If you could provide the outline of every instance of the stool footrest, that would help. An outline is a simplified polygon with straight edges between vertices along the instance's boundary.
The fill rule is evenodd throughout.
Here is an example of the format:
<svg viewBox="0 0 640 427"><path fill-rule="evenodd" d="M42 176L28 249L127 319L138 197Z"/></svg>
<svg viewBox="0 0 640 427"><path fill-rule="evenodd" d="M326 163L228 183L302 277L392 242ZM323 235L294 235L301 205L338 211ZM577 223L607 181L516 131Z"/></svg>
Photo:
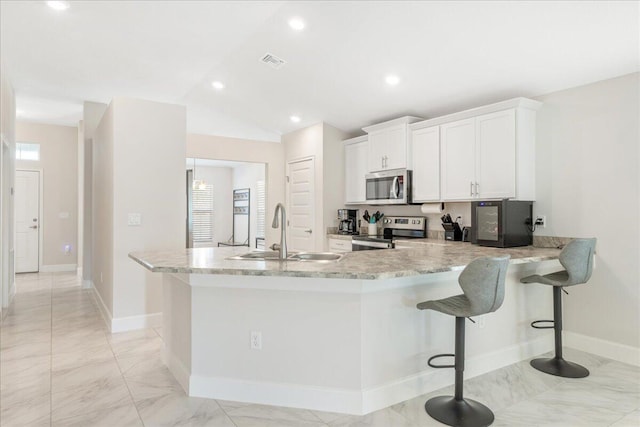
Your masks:
<svg viewBox="0 0 640 427"><path fill-rule="evenodd" d="M453 354L440 354L432 356L428 360L428 366L439 369L442 368L453 368L456 366L454 365L436 365L432 364L432 360L439 358L446 357L455 357L455 355Z"/></svg>
<svg viewBox="0 0 640 427"><path fill-rule="evenodd" d="M531 327L538 329L553 329L555 324L554 320L536 320L538 321L534 321L531 323ZM551 323L551 325L549 326L539 326L540 323Z"/></svg>

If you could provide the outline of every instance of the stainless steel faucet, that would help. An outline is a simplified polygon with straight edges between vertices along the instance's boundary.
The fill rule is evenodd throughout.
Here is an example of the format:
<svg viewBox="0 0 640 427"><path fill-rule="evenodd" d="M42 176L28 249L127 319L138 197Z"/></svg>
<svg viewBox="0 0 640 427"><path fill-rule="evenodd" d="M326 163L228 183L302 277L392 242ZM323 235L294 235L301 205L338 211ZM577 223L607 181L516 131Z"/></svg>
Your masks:
<svg viewBox="0 0 640 427"><path fill-rule="evenodd" d="M280 220L281 234L281 238L279 247L277 248L279 251L279 259L285 260L288 255L286 241L286 211L284 205L281 203L277 203L274 213L274 218L272 224L272 228L278 228L279 224L278 217L278 212L280 209L281 222ZM272 247L276 247L275 243Z"/></svg>

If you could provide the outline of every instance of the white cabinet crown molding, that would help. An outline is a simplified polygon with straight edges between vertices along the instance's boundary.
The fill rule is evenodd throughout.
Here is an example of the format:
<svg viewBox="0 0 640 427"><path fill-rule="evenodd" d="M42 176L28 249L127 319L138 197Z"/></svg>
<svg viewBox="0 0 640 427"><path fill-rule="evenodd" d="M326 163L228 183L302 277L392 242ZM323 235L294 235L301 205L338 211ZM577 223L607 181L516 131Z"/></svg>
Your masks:
<svg viewBox="0 0 640 427"><path fill-rule="evenodd" d="M345 145L354 144L367 141L368 137L368 135L363 135L361 136L360 136L344 140L341 142Z"/></svg>
<svg viewBox="0 0 640 427"><path fill-rule="evenodd" d="M379 130L383 130L393 126L402 124L407 125L424 120L423 118L412 116L404 116L399 118L387 121L362 128L365 132L369 133L374 132Z"/></svg>
<svg viewBox="0 0 640 427"><path fill-rule="evenodd" d="M486 114L514 108L523 108L537 111L544 103L523 97L519 97L500 102L466 110L431 119L424 120L419 122L411 123L409 126L411 130L415 130L465 119L474 117Z"/></svg>

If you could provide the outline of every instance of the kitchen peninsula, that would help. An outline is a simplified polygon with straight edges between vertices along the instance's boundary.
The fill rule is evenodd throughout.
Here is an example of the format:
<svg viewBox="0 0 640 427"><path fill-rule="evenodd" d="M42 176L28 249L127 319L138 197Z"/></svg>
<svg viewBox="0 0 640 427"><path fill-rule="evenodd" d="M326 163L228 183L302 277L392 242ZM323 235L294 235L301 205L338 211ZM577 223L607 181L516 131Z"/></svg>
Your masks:
<svg viewBox="0 0 640 427"><path fill-rule="evenodd" d="M471 377L550 350L554 344L549 332L532 330L528 323L539 318L550 318L552 310L545 287L521 285L518 278L535 272L544 273L558 269L558 249L528 247L504 249L489 248L456 242L431 241L411 244L410 248L347 253L339 262L271 261L230 260L229 257L246 252L246 248L208 248L177 251L131 253L130 257L152 272L163 272L165 363L189 395L202 397L296 407L354 414L365 414L453 383L453 371L428 368L426 362L431 355L453 351L453 322L446 315L416 310L416 303L461 293L456 281L460 271L472 260L481 256L511 255L504 305L497 312L478 317L467 333L467 377Z"/></svg>

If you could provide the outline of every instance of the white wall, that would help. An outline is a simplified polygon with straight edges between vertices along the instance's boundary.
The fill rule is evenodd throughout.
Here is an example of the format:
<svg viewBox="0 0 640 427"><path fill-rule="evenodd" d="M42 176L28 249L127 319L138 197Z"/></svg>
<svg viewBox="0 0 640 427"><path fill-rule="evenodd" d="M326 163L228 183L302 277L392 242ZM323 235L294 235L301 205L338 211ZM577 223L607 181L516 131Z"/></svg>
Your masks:
<svg viewBox="0 0 640 427"><path fill-rule="evenodd" d="M14 185L15 173L15 99L13 88L3 69L0 73L0 313L4 315L11 301L11 294L15 290L13 262L14 234L13 217L14 203L11 191Z"/></svg>
<svg viewBox="0 0 640 427"><path fill-rule="evenodd" d="M41 191L43 195L43 216L40 220L40 226L43 233L42 250L43 258L40 262L40 267L45 270L48 266L72 265L74 270L77 263L78 201L78 128L74 127L24 122L16 122L16 142L40 143L40 161L16 160L16 169L37 169L42 170L43 187ZM65 245L71 245L71 250L70 254L65 254L64 249ZM68 218L63 218L60 214L68 214Z"/></svg>
<svg viewBox="0 0 640 427"><path fill-rule="evenodd" d="M93 282L110 315L112 331L152 326L158 321L162 306L161 276L147 271L128 258L129 252L149 250L178 250L184 248L186 208L185 181L185 157L186 113L184 107L128 98L114 98L95 132L93 148L94 159L93 166L94 173ZM141 214L141 226L128 226L129 213Z"/></svg>
<svg viewBox="0 0 640 427"><path fill-rule="evenodd" d="M93 186L93 142L94 134L108 106L105 104L89 102L85 101L83 105L83 132L84 146L82 150L83 154L83 194L82 237L83 241L82 248L83 253L82 256L83 261L82 270L83 284L86 286L90 284L93 276L92 272L93 228L93 194L92 190Z"/></svg>
<svg viewBox="0 0 640 427"><path fill-rule="evenodd" d="M276 204L285 200L285 177L284 146L280 143L249 140L217 136L187 134L187 157L191 157L224 160L229 160L245 162L264 163L266 167L266 196L267 200L266 215L267 219L266 234L266 246L279 242L279 231L271 228L270 223Z"/></svg>
<svg viewBox="0 0 640 427"><path fill-rule="evenodd" d="M594 237L598 238L596 267L588 284L569 288L570 295L565 297L564 328L568 331L637 348L640 347L640 274L638 267L640 260L639 197L640 193L639 170L639 125L640 73L629 75L538 97L544 104L538 114L536 164L537 201L534 206L535 214L547 216L548 226L538 234L553 236L580 237Z"/></svg>
<svg viewBox="0 0 640 427"><path fill-rule="evenodd" d="M91 192L92 214L90 223L92 228L89 234L85 232L85 240L91 235L91 246L90 257L85 256L85 262L91 261L91 269L84 268L82 274L91 273L91 280L107 312L107 317L113 317L114 298L113 283L113 209L114 189L113 185L114 177L114 102L112 102L104 113L92 137L93 143L87 146L92 156L91 168L92 174L91 184L92 188Z"/></svg>

